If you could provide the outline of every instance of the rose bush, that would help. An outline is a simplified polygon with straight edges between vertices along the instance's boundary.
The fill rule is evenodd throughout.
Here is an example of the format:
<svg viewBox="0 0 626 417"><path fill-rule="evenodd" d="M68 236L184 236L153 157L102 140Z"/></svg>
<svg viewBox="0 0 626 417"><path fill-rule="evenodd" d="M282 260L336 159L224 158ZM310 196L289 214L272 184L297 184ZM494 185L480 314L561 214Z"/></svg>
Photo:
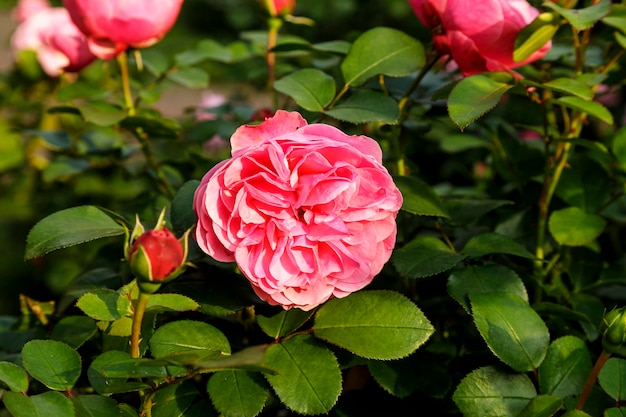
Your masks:
<svg viewBox="0 0 626 417"><path fill-rule="evenodd" d="M64 72L76 72L93 62L96 58L89 50L86 37L73 23L66 9L61 7L45 7L39 9L19 24L12 36L11 45L14 56L19 60L19 54L26 49L36 52L37 58L44 71L50 76L57 76Z"/></svg>
<svg viewBox="0 0 626 417"><path fill-rule="evenodd" d="M120 0L103 2L99 0L64 0L64 5L68 10L75 24L88 38L90 47L93 53L103 59L110 59L130 47L137 48L149 47L159 41L171 28L177 19L183 0L148 0L128 2Z"/></svg>
<svg viewBox="0 0 626 417"><path fill-rule="evenodd" d="M458 65L462 73L467 76L487 71L506 71L535 61L543 57L550 49L551 41L524 60L517 63L513 58L515 38L520 31L539 15L539 11L533 7L525 0L490 0L478 2L469 2L462 0L408 0L414 11L422 23L433 31L433 44L440 53L450 55Z"/></svg>
<svg viewBox="0 0 626 417"><path fill-rule="evenodd" d="M296 112L278 111L274 117L267 119L260 125L240 127L231 138L232 158L219 163L204 176L195 194L194 207L198 220L196 235L199 246L216 260L226 262L235 261L250 282L259 297L271 304L310 310L332 297L343 297L368 285L389 258L395 243L396 231L395 219L403 198L382 163L382 151L376 142L364 136L350 136L331 126L319 124L309 124Z"/></svg>

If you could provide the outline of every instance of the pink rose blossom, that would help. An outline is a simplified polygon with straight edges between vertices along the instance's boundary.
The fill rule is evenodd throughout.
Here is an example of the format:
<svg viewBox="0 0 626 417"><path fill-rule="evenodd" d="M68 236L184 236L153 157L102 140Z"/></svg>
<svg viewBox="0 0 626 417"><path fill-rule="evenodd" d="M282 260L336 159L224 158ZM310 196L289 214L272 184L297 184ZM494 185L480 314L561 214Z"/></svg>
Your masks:
<svg viewBox="0 0 626 417"><path fill-rule="evenodd" d="M382 163L382 152L376 141L364 136L349 136L332 126L321 124L308 124L298 113L279 110L274 116L257 125L242 125L231 137L232 158L221 162L205 175L195 193L194 206L198 221L195 235L200 248L218 261L227 262L235 261L259 297L271 304L310 310L332 297L343 297L368 285L390 257L396 238L396 215L402 204L402 196Z"/></svg>
<svg viewBox="0 0 626 417"><path fill-rule="evenodd" d="M68 9L75 24L88 36L90 48L94 54L103 59L111 59L129 47L138 48L144 48L154 44L164 37L174 24L178 16L183 0L136 0L132 1L120 0L64 0L64 6Z"/></svg>
<svg viewBox="0 0 626 417"><path fill-rule="evenodd" d="M12 17L16 22L20 23L24 21L38 12L42 10L47 9L51 7L47 0L20 0L17 5L12 11Z"/></svg>
<svg viewBox="0 0 626 417"><path fill-rule="evenodd" d="M12 52L16 57L22 50L31 50L36 52L37 58L43 69L49 76L57 76L64 72L77 72L92 62L97 58L89 51L86 38L72 22L66 9L59 7L51 7L39 11L19 24L12 36L11 43Z"/></svg>
<svg viewBox="0 0 626 417"><path fill-rule="evenodd" d="M458 65L462 73L467 76L487 71L506 71L535 61L543 57L551 47L550 41L522 62L514 62L513 55L515 39L518 33L539 15L539 11L533 7L525 0L484 0L479 2L462 0L408 0L415 13L424 25L433 30L433 44L439 52L451 55Z"/></svg>

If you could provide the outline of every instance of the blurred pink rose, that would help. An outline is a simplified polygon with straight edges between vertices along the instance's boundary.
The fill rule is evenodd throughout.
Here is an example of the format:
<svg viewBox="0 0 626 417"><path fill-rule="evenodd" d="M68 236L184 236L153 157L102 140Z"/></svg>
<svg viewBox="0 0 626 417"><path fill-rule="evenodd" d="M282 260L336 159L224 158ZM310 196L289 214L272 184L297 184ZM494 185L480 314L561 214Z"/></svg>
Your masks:
<svg viewBox="0 0 626 417"><path fill-rule="evenodd" d="M29 17L33 15L42 10L49 8L51 6L47 0L20 0L17 5L12 11L12 17L16 22L21 23Z"/></svg>
<svg viewBox="0 0 626 417"><path fill-rule="evenodd" d="M18 56L22 50L31 50L36 52L37 58L43 69L49 76L57 76L64 72L77 72L92 62L97 58L89 51L86 38L73 23L66 9L61 7L55 7L42 9L19 24L12 36L11 47L14 55Z"/></svg>
<svg viewBox="0 0 626 417"><path fill-rule="evenodd" d="M295 8L296 0L265 0L268 10L271 16L275 16L283 14L291 14Z"/></svg>
<svg viewBox="0 0 626 417"><path fill-rule="evenodd" d="M137 0L133 1L119 0L64 0L63 4L68 10L75 24L88 36L90 48L95 55L103 59L111 59L129 47L138 48L144 48L152 45L159 41L173 26L178 16L183 0Z"/></svg>
<svg viewBox="0 0 626 417"><path fill-rule="evenodd" d="M216 108L223 105L227 103L227 98L222 94L208 91L202 93L200 106L196 110L196 118L198 121L215 120L218 118L218 114L211 111L211 109Z"/></svg>
<svg viewBox="0 0 626 417"><path fill-rule="evenodd" d="M376 141L364 136L350 136L331 126L322 124L308 124L298 113L279 110L274 116L257 125L243 125L231 137L232 158L221 162L205 175L195 193L194 207L198 220L195 236L201 249L218 261L229 262L235 261L259 297L271 304L310 310L332 297L343 297L368 285L390 257L396 238L396 215L402 204L402 196L382 163L382 152Z"/></svg>
<svg viewBox="0 0 626 417"><path fill-rule="evenodd" d="M551 46L551 41L522 62L513 61L514 42L518 33L539 15L539 11L533 7L525 0L484 0L479 2L462 0L408 0L414 11L423 24L433 30L433 44L439 52L451 55L458 65L462 73L467 76L487 71L508 71L512 68L518 67L540 59L548 52Z"/></svg>

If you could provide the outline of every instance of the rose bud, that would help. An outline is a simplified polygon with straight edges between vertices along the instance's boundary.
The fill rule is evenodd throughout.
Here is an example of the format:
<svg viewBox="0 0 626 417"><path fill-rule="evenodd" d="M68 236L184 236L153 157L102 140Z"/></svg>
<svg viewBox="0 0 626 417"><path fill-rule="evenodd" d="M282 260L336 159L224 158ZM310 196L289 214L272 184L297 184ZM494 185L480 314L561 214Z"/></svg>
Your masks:
<svg viewBox="0 0 626 417"><path fill-rule="evenodd" d="M618 354L622 356L626 356L626 308L618 308L620 309L615 309L606 314L603 319L601 327L602 337L602 345L605 352L613 354Z"/></svg>
<svg viewBox="0 0 626 417"><path fill-rule="evenodd" d="M476 2L461 0L409 0L410 5L421 22L433 31L433 43L436 50L443 54L451 56L457 64L461 72L466 76L489 71L499 71L512 72L511 69L533 62L543 57L550 50L551 42L547 43L524 60L520 62L515 61L513 57L516 37L521 30L528 25L539 15L539 11L524 0L487 0Z"/></svg>
<svg viewBox="0 0 626 417"><path fill-rule="evenodd" d="M201 249L218 261L236 263L261 299L273 305L310 310L333 297L344 297L368 285L388 261L394 248L397 230L395 220L402 203L402 196L382 162L382 151L378 143L369 137L348 135L335 127L324 124L308 124L299 113L278 110L275 115L256 125L245 125L238 128L230 140L232 157L216 165L202 179L194 194L194 209L197 216L196 239Z"/></svg>
<svg viewBox="0 0 626 417"><path fill-rule="evenodd" d="M295 8L296 0L264 0L268 11L271 16L276 16L285 14L286 15L291 14Z"/></svg>
<svg viewBox="0 0 626 417"><path fill-rule="evenodd" d="M157 43L171 28L177 19L183 0L138 0L134 1L118 0L64 0L63 4L68 10L75 24L88 37L90 50L101 59L110 59L129 48L145 48Z"/></svg>
<svg viewBox="0 0 626 417"><path fill-rule="evenodd" d="M151 293L157 290L161 284L177 277L184 270L187 251L186 244L188 233L180 241L165 227L144 232L133 241L128 253L128 260L130 269L137 279L141 291Z"/></svg>

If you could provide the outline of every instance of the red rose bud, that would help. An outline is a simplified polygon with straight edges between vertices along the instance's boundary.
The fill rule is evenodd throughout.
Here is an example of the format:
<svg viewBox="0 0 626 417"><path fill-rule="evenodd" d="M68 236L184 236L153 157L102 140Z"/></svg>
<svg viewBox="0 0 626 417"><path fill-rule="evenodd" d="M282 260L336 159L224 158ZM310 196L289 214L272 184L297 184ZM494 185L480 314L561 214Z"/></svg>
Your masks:
<svg viewBox="0 0 626 417"><path fill-rule="evenodd" d="M295 8L296 0L265 0L266 7L268 10L271 16L276 16L286 14L291 14Z"/></svg>
<svg viewBox="0 0 626 417"><path fill-rule="evenodd" d="M175 277L182 271L182 267L185 261L185 251L181 243L167 228L163 228L148 231L140 235L132 244L128 257L131 270L140 282L161 282Z"/></svg>

